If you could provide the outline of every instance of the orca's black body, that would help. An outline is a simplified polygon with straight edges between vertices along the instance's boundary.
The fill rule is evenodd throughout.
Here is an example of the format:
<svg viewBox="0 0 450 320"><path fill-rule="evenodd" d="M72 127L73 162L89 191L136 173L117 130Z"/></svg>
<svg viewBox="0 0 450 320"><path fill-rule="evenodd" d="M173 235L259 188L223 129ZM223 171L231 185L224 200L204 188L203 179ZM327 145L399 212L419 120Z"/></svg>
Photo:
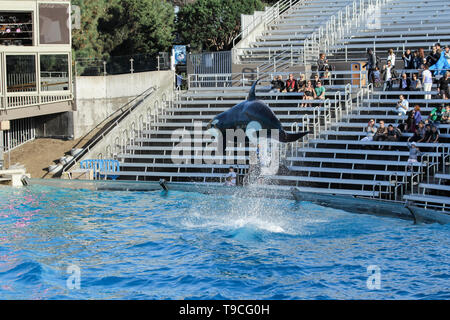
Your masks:
<svg viewBox="0 0 450 320"><path fill-rule="evenodd" d="M275 129L279 131L279 135L278 139L280 142L287 143L296 141L312 132L289 133L285 132L280 121L269 107L264 103L262 101L256 100L256 86L259 81L258 79L253 85L248 96L247 100L236 105L227 111L216 116L208 125L207 129L214 128L220 130L223 134L228 129L245 129L250 122L257 122L261 125L261 129L265 129L269 131Z"/></svg>

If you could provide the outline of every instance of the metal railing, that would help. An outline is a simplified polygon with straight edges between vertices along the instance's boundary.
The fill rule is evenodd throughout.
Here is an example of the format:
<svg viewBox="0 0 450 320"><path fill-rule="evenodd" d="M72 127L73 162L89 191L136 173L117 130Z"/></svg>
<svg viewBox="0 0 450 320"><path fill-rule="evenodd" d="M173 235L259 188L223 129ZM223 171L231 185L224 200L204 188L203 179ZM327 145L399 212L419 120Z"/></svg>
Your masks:
<svg viewBox="0 0 450 320"><path fill-rule="evenodd" d="M249 43L255 41L256 41L257 34L254 32L257 27L263 25L264 30L271 24L278 20L282 16L288 13L292 8L298 4L304 3L306 0L280 0L271 7L265 10L263 14L256 17L243 29L233 40L233 51L232 55L234 64L238 61L239 57L238 50L239 44L245 41ZM239 43L236 41L240 40Z"/></svg>
<svg viewBox="0 0 450 320"><path fill-rule="evenodd" d="M333 52L329 49L339 41L352 34L355 30L359 29L367 22L369 18L375 18L376 10L392 0L355 0L349 5L339 11L328 20L325 26L320 27L318 31L314 32L311 37L305 40L304 47L305 61L311 57L315 57L319 54L318 50L324 53L329 54Z"/></svg>
<svg viewBox="0 0 450 320"><path fill-rule="evenodd" d="M108 134L114 128L118 126L121 121L131 114L134 109L141 103L147 99L155 92L156 88L155 87L151 87L145 91L137 97L109 116L105 120L100 123L104 125L99 134L98 134L85 146L82 147L83 151L79 153L70 161L65 165L62 172L64 173L69 171L74 165L88 153L90 152L92 148ZM98 126L85 136L89 136L94 130L98 130L100 128Z"/></svg>
<svg viewBox="0 0 450 320"><path fill-rule="evenodd" d="M250 86L255 80L259 79L261 83L270 86L270 82L273 80L274 76L281 75L286 77L293 72L281 72L276 71L272 72L259 72L215 74L190 74L187 81L189 89L202 88L215 88L238 87L243 87ZM366 77L367 71L361 70L363 71L332 71L328 74L331 76L327 79L321 79L322 82L326 81L330 82L324 86L331 85L331 86L338 85L345 85L349 84L355 87L363 88L367 86L366 81Z"/></svg>

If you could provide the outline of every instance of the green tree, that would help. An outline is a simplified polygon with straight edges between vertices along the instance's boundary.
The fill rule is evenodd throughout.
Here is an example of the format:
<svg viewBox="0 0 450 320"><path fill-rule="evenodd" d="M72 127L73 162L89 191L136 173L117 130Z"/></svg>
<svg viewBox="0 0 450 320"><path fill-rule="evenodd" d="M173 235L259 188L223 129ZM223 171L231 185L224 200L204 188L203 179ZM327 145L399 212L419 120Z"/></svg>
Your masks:
<svg viewBox="0 0 450 320"><path fill-rule="evenodd" d="M241 14L250 14L257 10L263 10L264 6L262 0L242 0L238 1L232 0L197 0L196 2L187 5L181 8L178 14L177 29L182 42L189 44L194 51L199 50L218 51L231 49L233 40L240 32L240 18Z"/></svg>
<svg viewBox="0 0 450 320"><path fill-rule="evenodd" d="M143 53L152 54L156 55L158 52L167 51L172 44L174 37L174 22L175 18L173 6L169 2L160 0L117 0L117 3L113 3L109 8L105 16L99 20L98 29L103 46L104 51L108 52L112 55L125 55Z"/></svg>
<svg viewBox="0 0 450 320"><path fill-rule="evenodd" d="M107 9L118 0L72 0L72 4L80 7L81 19L81 28L72 30L72 45L74 53L74 58L81 58L100 59L104 57L103 43L100 38L100 34L97 27L98 25L98 20L105 16Z"/></svg>

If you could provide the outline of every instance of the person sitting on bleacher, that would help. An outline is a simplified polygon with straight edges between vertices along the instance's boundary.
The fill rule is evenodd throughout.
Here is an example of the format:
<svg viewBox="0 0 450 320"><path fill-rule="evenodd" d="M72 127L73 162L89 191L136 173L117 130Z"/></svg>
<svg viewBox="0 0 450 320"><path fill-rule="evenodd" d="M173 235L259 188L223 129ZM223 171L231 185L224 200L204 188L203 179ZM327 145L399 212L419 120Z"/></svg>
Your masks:
<svg viewBox="0 0 450 320"><path fill-rule="evenodd" d="M418 91L422 90L422 83L420 79L419 79L417 74L413 72L412 77L410 84L410 90L413 91Z"/></svg>
<svg viewBox="0 0 450 320"><path fill-rule="evenodd" d="M399 129L390 124L388 127L387 138L386 136L386 141L394 142L398 142L402 134L401 133ZM393 148L390 146L389 145L388 150L390 150ZM396 146L394 149L398 149Z"/></svg>
<svg viewBox="0 0 450 320"><path fill-rule="evenodd" d="M324 86L326 85L330 85L331 81L331 72L330 72L328 67L326 67L324 72L322 76L322 82Z"/></svg>
<svg viewBox="0 0 450 320"><path fill-rule="evenodd" d="M439 132L436 126L432 125L434 126L431 126L431 131L429 135L429 137L427 141L424 142L429 143L438 143L439 139Z"/></svg>
<svg viewBox="0 0 450 320"><path fill-rule="evenodd" d="M314 94L314 99L320 100L324 100L325 99L325 95L326 91L324 85L323 87L321 81L318 81L315 89L314 90L315 96Z"/></svg>
<svg viewBox="0 0 450 320"><path fill-rule="evenodd" d="M442 115L442 122L448 124L450 124L450 104L448 105L447 105L445 110Z"/></svg>
<svg viewBox="0 0 450 320"><path fill-rule="evenodd" d="M293 74L289 74L289 79L286 81L285 90L284 92L289 92L287 93L293 92L297 92L298 90L297 86L297 82L294 78L294 76Z"/></svg>
<svg viewBox="0 0 450 320"><path fill-rule="evenodd" d="M448 70L443 77L441 77L438 83L438 91L442 99L448 99L449 97L449 91L450 73Z"/></svg>
<svg viewBox="0 0 450 320"><path fill-rule="evenodd" d="M425 127L423 122L421 121L418 125L415 131L413 136L411 136L408 140L408 142L421 142L424 140L425 136Z"/></svg>
<svg viewBox="0 0 450 320"><path fill-rule="evenodd" d="M390 60L388 60L386 65L383 66L382 74L382 78L384 82L384 83L383 91L391 90L392 88L392 82L399 77L395 69L395 66L392 65Z"/></svg>
<svg viewBox="0 0 450 320"><path fill-rule="evenodd" d="M321 80L320 79L318 74L315 74L312 79L311 82L312 82L312 86L315 88L317 87L317 83Z"/></svg>
<svg viewBox="0 0 450 320"><path fill-rule="evenodd" d="M328 61L324 53L321 53L317 62L317 66L319 73L320 77L322 77L324 72L327 67L329 67Z"/></svg>
<svg viewBox="0 0 450 320"><path fill-rule="evenodd" d="M373 141L385 141L387 137L387 129L383 120L382 120L379 122L380 124L379 128L378 128L376 133L373 138Z"/></svg>
<svg viewBox="0 0 450 320"><path fill-rule="evenodd" d="M282 92L284 91L285 87L284 82L281 75L280 75L276 77L271 81L272 88L271 89L271 93Z"/></svg>
<svg viewBox="0 0 450 320"><path fill-rule="evenodd" d="M411 81L408 77L406 73L403 73L399 82L399 91L409 91L411 86Z"/></svg>
<svg viewBox="0 0 450 320"><path fill-rule="evenodd" d="M305 74L300 74L300 77L298 81L297 82L297 86L298 92L303 92L305 88L307 83L306 80Z"/></svg>
<svg viewBox="0 0 450 320"><path fill-rule="evenodd" d="M428 120L433 124L439 126L439 125L442 120L442 115L444 111L444 104L441 104L433 109L430 114Z"/></svg>
<svg viewBox="0 0 450 320"><path fill-rule="evenodd" d="M396 112L397 112L399 116L405 116L409 110L409 102L405 99L403 95L401 95L399 96L399 100L397 103Z"/></svg>
<svg viewBox="0 0 450 320"><path fill-rule="evenodd" d="M303 100L314 100L314 98L315 92L311 81L309 80L304 90L303 91L304 93ZM302 103L301 107L311 107L311 104Z"/></svg>
<svg viewBox="0 0 450 320"><path fill-rule="evenodd" d="M368 124L364 131L367 135L360 141L372 141L375 134L376 134L377 130L377 129L375 126L375 121L376 120L372 119L368 122Z"/></svg>

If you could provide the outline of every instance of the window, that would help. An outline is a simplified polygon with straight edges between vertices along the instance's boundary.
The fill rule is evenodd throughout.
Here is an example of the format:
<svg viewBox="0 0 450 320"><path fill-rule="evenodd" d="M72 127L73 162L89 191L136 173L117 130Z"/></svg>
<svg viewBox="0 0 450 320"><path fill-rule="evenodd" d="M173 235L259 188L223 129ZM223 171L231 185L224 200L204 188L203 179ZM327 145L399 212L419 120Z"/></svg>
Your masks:
<svg viewBox="0 0 450 320"><path fill-rule="evenodd" d="M33 46L33 31L32 12L10 12L0 11L0 45L11 46L9 45L24 46Z"/></svg>
<svg viewBox="0 0 450 320"><path fill-rule="evenodd" d="M62 91L69 90L69 60L67 54L47 54L43 55L40 55L40 69L41 91Z"/></svg>
<svg viewBox="0 0 450 320"><path fill-rule="evenodd" d="M36 68L35 55L6 55L6 69L7 91L8 93L13 92L33 92L37 90L36 85Z"/></svg>
<svg viewBox="0 0 450 320"><path fill-rule="evenodd" d="M40 44L70 44L70 19L69 4L46 4L44 3L39 5L39 22Z"/></svg>

